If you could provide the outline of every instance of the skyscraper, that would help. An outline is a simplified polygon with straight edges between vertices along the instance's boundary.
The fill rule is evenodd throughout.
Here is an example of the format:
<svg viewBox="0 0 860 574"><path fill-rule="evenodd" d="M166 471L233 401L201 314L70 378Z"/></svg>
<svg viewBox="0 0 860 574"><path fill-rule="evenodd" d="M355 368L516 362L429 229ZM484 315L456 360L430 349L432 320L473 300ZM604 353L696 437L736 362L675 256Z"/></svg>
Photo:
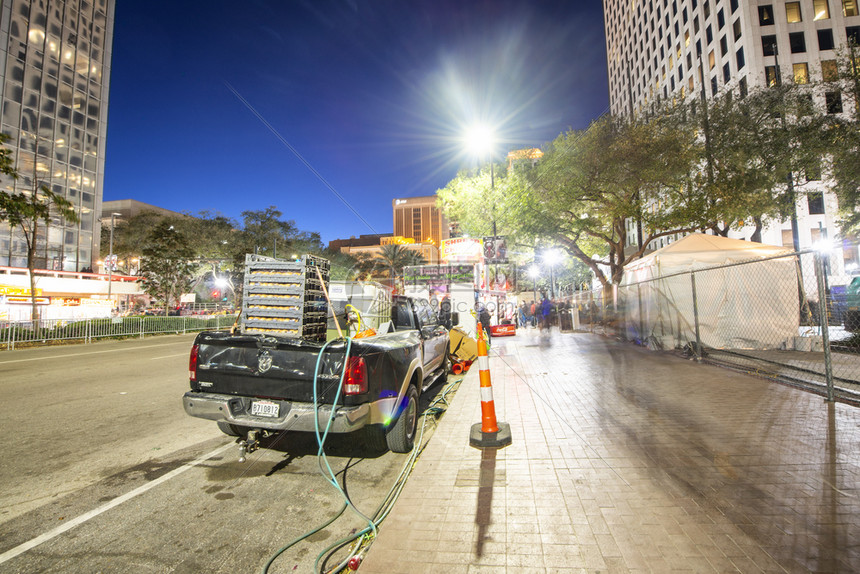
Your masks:
<svg viewBox="0 0 860 574"><path fill-rule="evenodd" d="M611 112L615 115L636 117L662 102L704 97L708 99L729 90L743 97L748 91L781 81L802 84L831 82L840 50L845 50L850 41L860 46L860 14L856 0L603 0ZM813 181L797 199L800 249L808 248L819 240L836 235L837 203L824 182ZM824 113L843 113L853 104L831 84L810 86L814 101ZM771 222L762 235L764 243L793 246L790 222ZM732 237L749 238L750 230L732 231ZM846 254L846 261L853 260L857 253Z"/></svg>
<svg viewBox="0 0 860 574"><path fill-rule="evenodd" d="M0 61L0 131L10 137L6 145L12 152L19 177L15 182L7 178L2 181L3 190L18 193L30 193L37 186L43 184L72 203L81 218L79 223L68 223L54 217L47 229L42 228L37 239L37 268L76 270L93 266L99 254L99 220L102 200L109 83L115 0L2 0L0 19L0 43L2 50ZM0 265L26 267L26 245L20 232L3 222L0 226Z"/></svg>
<svg viewBox="0 0 860 574"><path fill-rule="evenodd" d="M726 89L734 89L741 93L756 86L762 87L775 80L777 65L783 80L807 83L824 79L836 59L838 50L847 46L850 38L860 46L860 17L857 0L604 0L604 6L611 109L615 115L637 115L659 100L699 97L703 87L708 98ZM823 105L828 95L816 93L816 97Z"/></svg>

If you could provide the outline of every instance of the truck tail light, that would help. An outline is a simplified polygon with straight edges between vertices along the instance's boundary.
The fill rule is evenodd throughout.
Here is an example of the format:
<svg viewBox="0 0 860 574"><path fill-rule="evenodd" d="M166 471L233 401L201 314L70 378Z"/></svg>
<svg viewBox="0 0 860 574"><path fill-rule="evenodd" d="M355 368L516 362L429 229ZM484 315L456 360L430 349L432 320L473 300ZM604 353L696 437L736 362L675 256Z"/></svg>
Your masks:
<svg viewBox="0 0 860 574"><path fill-rule="evenodd" d="M367 368L366 363L363 357L349 357L347 363L347 372L344 380L343 391L345 395L353 395L367 393Z"/></svg>
<svg viewBox="0 0 860 574"><path fill-rule="evenodd" d="M194 343L191 350L189 360L189 376L190 382L197 382L197 371L198 361L199 345Z"/></svg>

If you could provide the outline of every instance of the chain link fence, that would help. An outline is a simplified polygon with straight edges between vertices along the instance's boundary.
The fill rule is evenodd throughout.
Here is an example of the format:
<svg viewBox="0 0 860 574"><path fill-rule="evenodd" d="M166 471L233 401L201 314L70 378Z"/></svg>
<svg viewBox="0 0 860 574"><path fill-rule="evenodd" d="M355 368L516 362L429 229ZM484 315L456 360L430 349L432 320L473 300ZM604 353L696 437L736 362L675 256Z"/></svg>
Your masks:
<svg viewBox="0 0 860 574"><path fill-rule="evenodd" d="M652 349L679 352L685 356L798 386L825 396L851 402L860 401L860 278L842 278L839 285L831 285L834 278L829 275L829 257L813 251L804 251L759 259L735 262L629 282L607 289L577 293L571 300L576 328L629 340Z"/></svg>
<svg viewBox="0 0 860 574"><path fill-rule="evenodd" d="M24 346L46 345L61 341L65 342L76 341L89 343L94 340L112 338L119 339L161 334L177 334L209 330L231 329L236 320L237 315L203 315L197 316L159 317L155 316L105 318L78 320L43 320L35 324L31 322L0 322L0 347L9 350Z"/></svg>

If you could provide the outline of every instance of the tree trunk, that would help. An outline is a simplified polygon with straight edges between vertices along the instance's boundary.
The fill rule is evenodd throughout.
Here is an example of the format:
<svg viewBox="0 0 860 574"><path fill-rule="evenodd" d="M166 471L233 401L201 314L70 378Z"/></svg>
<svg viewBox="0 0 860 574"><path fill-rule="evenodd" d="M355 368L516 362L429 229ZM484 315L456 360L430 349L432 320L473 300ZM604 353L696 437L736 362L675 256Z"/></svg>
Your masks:
<svg viewBox="0 0 860 574"><path fill-rule="evenodd" d="M751 236L750 241L760 243L762 243L761 234L763 228L762 217L760 216L755 216L753 219L755 223L755 230Z"/></svg>
<svg viewBox="0 0 860 574"><path fill-rule="evenodd" d="M28 245L28 257L27 257L29 277L31 302L31 319L35 336L38 337L40 330L40 321L36 297L35 263L36 245L36 227L34 226L32 239Z"/></svg>

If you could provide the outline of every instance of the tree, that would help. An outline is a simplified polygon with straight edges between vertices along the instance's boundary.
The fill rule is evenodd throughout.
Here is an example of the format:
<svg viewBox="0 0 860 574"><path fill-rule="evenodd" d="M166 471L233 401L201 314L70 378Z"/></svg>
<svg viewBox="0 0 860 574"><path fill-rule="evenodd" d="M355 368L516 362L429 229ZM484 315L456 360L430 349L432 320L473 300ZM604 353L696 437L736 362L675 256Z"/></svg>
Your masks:
<svg viewBox="0 0 860 574"><path fill-rule="evenodd" d="M38 176L39 163L33 158L33 174L30 180L32 187L28 190L16 193L0 191L0 221L5 221L13 228L18 228L23 234L27 248L27 265L29 274L31 303L31 318L37 330L39 315L36 302L35 269L37 244L41 228L47 229L53 219L63 220L74 223L80 220L72 204L59 194L52 192L48 186L40 182ZM15 180L19 178L18 171L13 166L10 152L4 145L0 150L0 173ZM0 146L8 140L7 134L0 134Z"/></svg>
<svg viewBox="0 0 860 574"><path fill-rule="evenodd" d="M189 245L186 237L167 221L162 221L152 230L142 251L141 264L141 282L145 291L160 301L164 302L166 314L178 295L188 288L194 267L193 259L194 254Z"/></svg>
<svg viewBox="0 0 860 574"><path fill-rule="evenodd" d="M692 178L694 184L707 198L715 219L709 227L718 235L727 236L730 228L752 224L756 227L751 240L760 242L762 229L767 218L782 220L795 216L796 195L820 168L820 159L827 149L828 117L815 113L808 87L791 83L754 90L747 97L739 98L730 92L713 99L697 115L691 114L693 125L702 126L704 145L700 147L702 154Z"/></svg>
<svg viewBox="0 0 860 574"><path fill-rule="evenodd" d="M139 261L142 254L142 249L147 242L149 236L158 224L165 222L176 227L181 225L183 218L166 216L154 211L144 211L125 220L119 220L115 222L113 233L113 246L112 253L117 256L117 262L121 271L125 273L131 273L134 259ZM101 225L100 250L104 255L110 252L110 225Z"/></svg>
<svg viewBox="0 0 860 574"><path fill-rule="evenodd" d="M392 281L392 286L396 286L398 277L402 275L403 267L426 264L426 260L421 253L400 244L383 245L380 250L362 259L361 264L362 270L370 277L386 276Z"/></svg>
<svg viewBox="0 0 860 574"><path fill-rule="evenodd" d="M837 196L843 217L842 226L843 234L860 232L860 162L858 158L860 154L860 48L852 42L838 60L836 74L825 75L825 89L842 94L849 93L853 102L848 111L843 117L833 116L838 120L830 132L830 175L833 180L833 191Z"/></svg>
<svg viewBox="0 0 860 574"><path fill-rule="evenodd" d="M664 114L648 121L628 122L607 116L597 119L587 130L569 130L547 146L542 161L533 169L511 171L495 180L495 217L510 237L517 237L519 242L533 245L536 238L549 245L559 245L585 264L604 285L620 282L624 265L642 254L649 242L657 238L698 229L710 221L707 203L689 184L689 176L698 153L693 127L674 114ZM469 178L463 175L438 192L447 213L455 220L472 222L484 219L486 215L475 215L474 208L484 192L478 181L469 186ZM640 220L645 234L641 247L628 245L628 224L629 220Z"/></svg>

